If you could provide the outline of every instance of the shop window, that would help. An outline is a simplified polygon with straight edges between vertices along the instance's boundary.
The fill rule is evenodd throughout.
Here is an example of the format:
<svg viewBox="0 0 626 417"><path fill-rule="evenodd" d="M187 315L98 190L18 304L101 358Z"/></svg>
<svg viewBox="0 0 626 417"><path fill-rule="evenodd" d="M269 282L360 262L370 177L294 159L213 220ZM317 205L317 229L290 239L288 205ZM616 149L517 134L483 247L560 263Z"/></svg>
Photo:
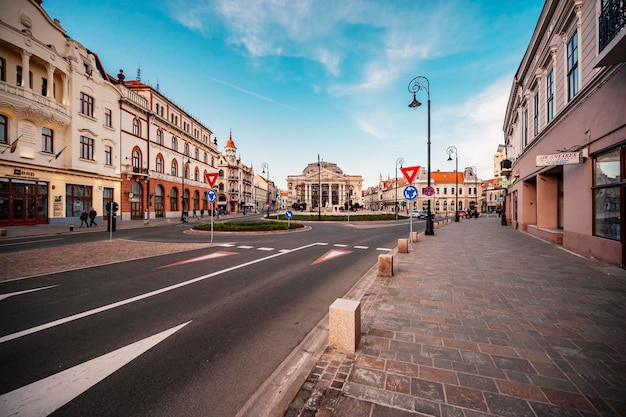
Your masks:
<svg viewBox="0 0 626 417"><path fill-rule="evenodd" d="M593 228L594 235L616 240L620 240L621 234L620 213L621 209L620 205L621 157L622 149L616 149L594 157L594 205Z"/></svg>

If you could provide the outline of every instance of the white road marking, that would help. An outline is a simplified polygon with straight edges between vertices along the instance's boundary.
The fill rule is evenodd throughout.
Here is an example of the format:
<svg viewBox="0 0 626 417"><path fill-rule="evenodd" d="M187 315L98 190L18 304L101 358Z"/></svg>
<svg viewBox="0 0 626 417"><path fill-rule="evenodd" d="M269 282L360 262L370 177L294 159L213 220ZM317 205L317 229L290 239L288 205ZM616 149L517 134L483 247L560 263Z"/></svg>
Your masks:
<svg viewBox="0 0 626 417"><path fill-rule="evenodd" d="M375 249L378 251L391 251L394 249L388 248L382 248L380 247Z"/></svg>
<svg viewBox="0 0 626 417"><path fill-rule="evenodd" d="M355 246L352 248L357 249L367 249L370 247L366 246Z"/></svg>
<svg viewBox="0 0 626 417"><path fill-rule="evenodd" d="M237 248L242 249L252 249L253 247L254 246L244 245L240 245L242 246L237 246Z"/></svg>
<svg viewBox="0 0 626 417"><path fill-rule="evenodd" d="M58 285L52 285L54 286L49 286L43 287L27 290L17 292L2 294L0 294L0 301L10 297L13 296L19 295L42 290L56 287Z"/></svg>
<svg viewBox="0 0 626 417"><path fill-rule="evenodd" d="M233 247L237 246L234 244L224 243L217 246L226 247Z"/></svg>
<svg viewBox="0 0 626 417"><path fill-rule="evenodd" d="M26 245L36 243L54 241L63 240L63 238L52 238L50 239L43 239L30 241L22 242L16 242L0 244L0 247L9 246Z"/></svg>
<svg viewBox="0 0 626 417"><path fill-rule="evenodd" d="M265 247L261 247L256 250L263 251L272 251L275 249L273 248Z"/></svg>
<svg viewBox="0 0 626 417"><path fill-rule="evenodd" d="M148 298L189 285L229 272L242 268L293 252L320 245L320 243L313 243L286 251L277 253L241 264L236 265L225 269L201 276L163 288L114 303L56 320L37 326L4 336L0 337L0 343L4 343L8 341L22 337L57 326L76 320L106 311Z"/></svg>
<svg viewBox="0 0 626 417"><path fill-rule="evenodd" d="M349 245L343 244L335 244L332 246L337 247L346 247Z"/></svg>
<svg viewBox="0 0 626 417"><path fill-rule="evenodd" d="M136 358L190 323L190 321L93 359L0 396L0 416L19 416L42 417L47 416Z"/></svg>

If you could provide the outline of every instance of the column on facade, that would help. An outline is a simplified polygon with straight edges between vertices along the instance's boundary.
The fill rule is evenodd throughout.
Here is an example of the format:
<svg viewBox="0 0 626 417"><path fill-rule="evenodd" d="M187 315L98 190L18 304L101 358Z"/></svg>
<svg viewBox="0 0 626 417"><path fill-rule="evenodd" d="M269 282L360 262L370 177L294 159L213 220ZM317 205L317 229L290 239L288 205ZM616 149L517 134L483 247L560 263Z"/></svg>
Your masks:
<svg viewBox="0 0 626 417"><path fill-rule="evenodd" d="M69 78L67 74L63 73L62 78L62 84L63 82L62 89L63 91L62 104L67 105L69 104Z"/></svg>
<svg viewBox="0 0 626 417"><path fill-rule="evenodd" d="M54 74L55 67L47 62L46 66L47 72L47 86L46 97L52 97L53 90Z"/></svg>
<svg viewBox="0 0 626 417"><path fill-rule="evenodd" d="M29 74L30 70L29 65L29 61L32 54L25 50L21 50L22 66L22 80L21 87L28 90L32 90L29 81Z"/></svg>

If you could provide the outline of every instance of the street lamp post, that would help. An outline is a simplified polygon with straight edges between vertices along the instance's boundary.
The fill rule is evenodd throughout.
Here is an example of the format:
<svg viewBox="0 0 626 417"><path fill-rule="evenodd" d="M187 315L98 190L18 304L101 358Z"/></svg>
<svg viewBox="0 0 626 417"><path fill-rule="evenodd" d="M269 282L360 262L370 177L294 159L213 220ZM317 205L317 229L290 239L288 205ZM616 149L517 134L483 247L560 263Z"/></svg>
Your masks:
<svg viewBox="0 0 626 417"><path fill-rule="evenodd" d="M181 200L182 206L181 217L181 221L186 223L187 221L187 214L185 208L185 182L186 170L185 161L183 157L182 162L182 189ZM188 158L187 163L190 163L190 160Z"/></svg>
<svg viewBox="0 0 626 417"><path fill-rule="evenodd" d="M349 186L349 191L347 194L348 199L347 204L347 219L348 223L350 222L350 218L351 202L351 197L353 193L353 186Z"/></svg>
<svg viewBox="0 0 626 417"><path fill-rule="evenodd" d="M472 169L474 174L475 180L475 193L476 203L475 207L476 213L477 215L478 214L479 200L477 186L477 170L476 166L471 166ZM476 215L475 218L479 217Z"/></svg>
<svg viewBox="0 0 626 417"><path fill-rule="evenodd" d="M416 93L424 89L427 93L428 102L427 123L428 128L427 135L427 167L428 171L427 184L429 188L431 184L431 120L430 122L431 105L429 81L425 76L417 76L410 81L408 88L409 92L413 93L413 100L409 105L410 108L416 108L422 105L416 98ZM427 214L425 235L434 235L433 222L431 214L431 201L430 197L427 201Z"/></svg>
<svg viewBox="0 0 626 417"><path fill-rule="evenodd" d="M401 169L404 162L404 158L400 157L396 159L395 182L395 219L397 222L399 218L398 201L398 180L397 182L398 174L397 172L398 168L398 164L400 164Z"/></svg>
<svg viewBox="0 0 626 417"><path fill-rule="evenodd" d="M321 179L321 169L320 156L318 153L318 201L318 221L321 221L321 209L322 200Z"/></svg>
<svg viewBox="0 0 626 417"><path fill-rule="evenodd" d="M270 214L270 182L269 165L265 162L263 162L261 166L263 170L262 173L265 174L267 170L267 217L269 220Z"/></svg>
<svg viewBox="0 0 626 417"><path fill-rule="evenodd" d="M456 198L455 207L455 222L459 222L458 201L458 157L457 148L454 146L449 146L446 151L449 156L448 161L452 161L451 154L454 153L455 155L456 164L455 169L455 178L456 182L455 191L455 200Z"/></svg>

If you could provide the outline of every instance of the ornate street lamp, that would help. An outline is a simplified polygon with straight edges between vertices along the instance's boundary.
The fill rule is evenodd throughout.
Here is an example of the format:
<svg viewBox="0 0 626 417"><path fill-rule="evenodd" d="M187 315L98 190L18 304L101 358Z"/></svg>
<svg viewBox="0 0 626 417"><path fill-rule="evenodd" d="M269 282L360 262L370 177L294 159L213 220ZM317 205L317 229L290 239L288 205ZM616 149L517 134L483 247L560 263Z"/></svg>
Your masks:
<svg viewBox="0 0 626 417"><path fill-rule="evenodd" d="M409 105L410 108L416 108L422 105L416 98L416 93L423 89L427 92L428 104L428 111L427 115L428 119L427 124L428 128L427 143L427 167L428 171L427 184L429 188L431 185L431 124L430 120L431 106L429 80L423 76L417 76L410 81L408 88L409 92L413 93L413 100ZM434 235L433 222L431 215L431 199L427 199L427 214L425 235Z"/></svg>
<svg viewBox="0 0 626 417"><path fill-rule="evenodd" d="M404 158L400 157L396 159L395 182L395 219L397 222L399 217L398 202L398 180L397 182L398 174L397 172L399 163L401 169L404 162Z"/></svg>
<svg viewBox="0 0 626 417"><path fill-rule="evenodd" d="M458 197L458 157L457 148L454 146L449 146L446 151L449 156L447 161L452 161L451 154L454 153L456 162L455 173L456 182L455 193L456 202L455 203L455 222L459 222Z"/></svg>
<svg viewBox="0 0 626 417"><path fill-rule="evenodd" d="M265 174L267 170L267 217L269 220L270 214L270 188L269 165L265 162L263 162L261 166L263 170L262 173Z"/></svg>

